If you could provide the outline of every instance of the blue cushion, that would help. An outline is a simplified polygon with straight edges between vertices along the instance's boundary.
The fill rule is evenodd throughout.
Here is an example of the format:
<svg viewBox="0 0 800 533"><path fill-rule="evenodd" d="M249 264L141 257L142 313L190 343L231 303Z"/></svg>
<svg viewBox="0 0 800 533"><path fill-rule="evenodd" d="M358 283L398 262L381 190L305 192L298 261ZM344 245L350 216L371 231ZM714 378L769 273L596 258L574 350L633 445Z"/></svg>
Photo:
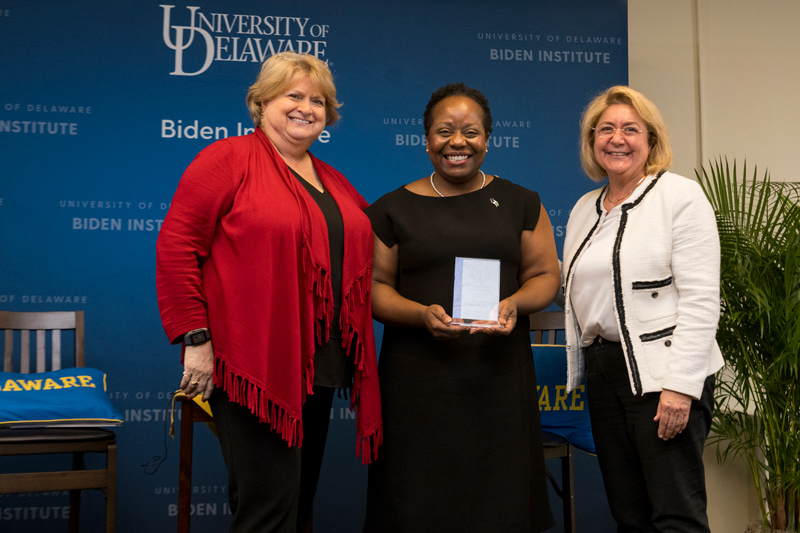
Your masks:
<svg viewBox="0 0 800 533"><path fill-rule="evenodd" d="M542 429L560 435L575 446L587 452L594 453L595 449L591 430L585 382L568 395L566 393L566 350L564 346L552 345L532 345L536 373Z"/></svg>
<svg viewBox="0 0 800 533"><path fill-rule="evenodd" d="M122 417L110 402L106 389L106 375L101 371L90 368L70 368L51 372L27 374L0 372L0 427L29 426L113 426L122 424Z"/></svg>

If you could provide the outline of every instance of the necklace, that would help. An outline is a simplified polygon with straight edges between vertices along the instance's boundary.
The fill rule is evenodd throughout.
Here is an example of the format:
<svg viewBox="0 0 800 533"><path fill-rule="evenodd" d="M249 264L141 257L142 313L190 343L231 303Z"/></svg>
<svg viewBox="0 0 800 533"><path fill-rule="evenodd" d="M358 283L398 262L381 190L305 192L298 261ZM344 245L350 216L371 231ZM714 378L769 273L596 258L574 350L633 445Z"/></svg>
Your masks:
<svg viewBox="0 0 800 533"><path fill-rule="evenodd" d="M437 193L439 197L445 197L436 187L434 183L434 179L435 171L431 174L430 178L430 182L431 186L436 193ZM486 177L483 171L479 169L479 171L482 175L483 180L479 190L483 188L485 188L484 187L486 183Z"/></svg>
<svg viewBox="0 0 800 533"><path fill-rule="evenodd" d="M620 203L629 197L639 185L643 182L647 175L641 177L627 193L627 194L616 200L611 199L610 194L606 194L606 200L610 203L615 205ZM610 187L608 192L610 193Z"/></svg>

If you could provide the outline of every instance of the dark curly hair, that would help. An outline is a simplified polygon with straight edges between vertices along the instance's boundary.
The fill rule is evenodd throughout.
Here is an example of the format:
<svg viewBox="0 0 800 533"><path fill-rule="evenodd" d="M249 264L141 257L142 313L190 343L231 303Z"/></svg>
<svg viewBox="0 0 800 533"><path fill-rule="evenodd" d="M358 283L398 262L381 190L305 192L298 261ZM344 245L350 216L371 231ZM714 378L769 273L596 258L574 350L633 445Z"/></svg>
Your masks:
<svg viewBox="0 0 800 533"><path fill-rule="evenodd" d="M492 131L492 119L489 104L487 99L480 91L466 86L463 82L460 83L452 83L439 88L433 92L424 112L423 119L423 123L426 136L432 124L432 112L434 107L441 101L451 96L465 96L475 101L483 109L483 124L487 137Z"/></svg>

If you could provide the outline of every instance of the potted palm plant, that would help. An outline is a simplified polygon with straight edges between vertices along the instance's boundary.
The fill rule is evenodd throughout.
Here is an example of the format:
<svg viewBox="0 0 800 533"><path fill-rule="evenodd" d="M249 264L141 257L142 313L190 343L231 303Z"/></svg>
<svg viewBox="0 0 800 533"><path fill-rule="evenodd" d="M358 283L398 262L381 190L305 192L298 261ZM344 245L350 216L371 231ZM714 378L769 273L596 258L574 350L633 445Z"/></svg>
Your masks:
<svg viewBox="0 0 800 533"><path fill-rule="evenodd" d="M747 163L739 175L736 164L719 158L697 172L697 177L716 214L721 244L721 298L722 312L717 338L727 365L717 378L716 409L709 444L717 444L717 459L721 464L730 458L740 458L748 467L758 495L763 529L798 532L800 505L800 208L800 183L771 182L767 172L760 179L756 168L748 180Z"/></svg>

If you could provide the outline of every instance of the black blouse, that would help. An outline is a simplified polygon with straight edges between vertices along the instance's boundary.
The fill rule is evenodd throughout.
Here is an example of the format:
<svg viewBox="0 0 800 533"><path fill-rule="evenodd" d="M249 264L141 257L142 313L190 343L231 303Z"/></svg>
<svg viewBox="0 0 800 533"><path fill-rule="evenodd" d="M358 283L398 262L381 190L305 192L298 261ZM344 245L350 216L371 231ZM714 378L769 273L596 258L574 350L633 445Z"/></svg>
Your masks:
<svg viewBox="0 0 800 533"><path fill-rule="evenodd" d="M290 168L293 174L309 193L320 209L326 221L329 239L331 273L331 280L334 304L334 315L328 341L317 347L314 358L314 385L336 388L351 388L354 372L353 357L348 357L342 345L342 333L339 323L341 300L342 271L344 248L344 230L342 217L338 207L332 196L326 191L321 192L300 176L297 172Z"/></svg>

